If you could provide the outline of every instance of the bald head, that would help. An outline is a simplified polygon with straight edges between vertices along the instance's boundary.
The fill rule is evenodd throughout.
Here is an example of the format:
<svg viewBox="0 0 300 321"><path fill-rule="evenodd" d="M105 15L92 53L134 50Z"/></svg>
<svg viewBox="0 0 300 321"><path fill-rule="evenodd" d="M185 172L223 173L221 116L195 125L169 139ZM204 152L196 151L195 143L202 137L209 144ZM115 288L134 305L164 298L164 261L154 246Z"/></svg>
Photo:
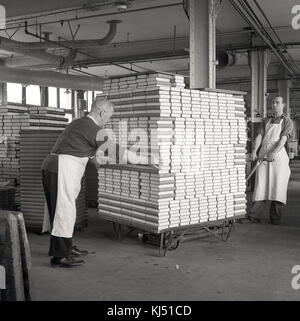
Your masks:
<svg viewBox="0 0 300 321"><path fill-rule="evenodd" d="M114 107L113 103L112 103L104 97L99 97L94 100L94 101L91 106L91 112L89 113L97 122L100 127L104 126L107 122L109 122L114 112Z"/></svg>
<svg viewBox="0 0 300 321"><path fill-rule="evenodd" d="M99 113L104 110L107 111L109 110L113 112L114 110L114 105L108 100L104 97L97 97L93 102L91 106L91 112L98 112Z"/></svg>

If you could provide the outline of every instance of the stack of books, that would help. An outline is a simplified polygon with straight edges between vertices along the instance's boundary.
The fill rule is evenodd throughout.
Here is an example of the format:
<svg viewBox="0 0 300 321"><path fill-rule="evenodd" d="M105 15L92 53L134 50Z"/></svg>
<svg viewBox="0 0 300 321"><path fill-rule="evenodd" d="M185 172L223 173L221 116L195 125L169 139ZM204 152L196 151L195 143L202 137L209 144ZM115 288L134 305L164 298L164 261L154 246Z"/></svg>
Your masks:
<svg viewBox="0 0 300 321"><path fill-rule="evenodd" d="M43 224L44 212L47 210L42 180L41 168L43 161L50 152L58 137L61 132L60 130L46 130L29 129L20 131L20 153L19 157L20 165L20 183L21 205L21 210L24 216L25 223L27 228L34 231L39 232L43 232ZM76 227L81 228L85 227L87 224L87 210L85 196L85 180L83 177L81 191L77 199L76 204L77 210Z"/></svg>
<svg viewBox="0 0 300 321"><path fill-rule="evenodd" d="M0 179L10 181L10 187L16 187L16 203L20 208L20 160L19 162L20 154L20 131L25 129L36 130L46 129L47 130L62 130L67 126L68 120L65 116L65 112L64 109L45 107L31 107L9 105L0 107L0 137L2 137L0 140L0 163Z"/></svg>
<svg viewBox="0 0 300 321"><path fill-rule="evenodd" d="M245 192L246 186L245 182L246 126L243 95L236 92L186 89L175 75L154 74L107 80L104 86L104 90L109 100L115 104L115 111L111 123L106 126L115 142L143 156L148 154L148 160L159 159L159 168L152 168L151 163L140 165L132 165L124 164L108 165L98 170L99 180L99 213L106 219L134 226L142 227L147 230L157 232L171 228L227 219L245 214L246 207Z"/></svg>

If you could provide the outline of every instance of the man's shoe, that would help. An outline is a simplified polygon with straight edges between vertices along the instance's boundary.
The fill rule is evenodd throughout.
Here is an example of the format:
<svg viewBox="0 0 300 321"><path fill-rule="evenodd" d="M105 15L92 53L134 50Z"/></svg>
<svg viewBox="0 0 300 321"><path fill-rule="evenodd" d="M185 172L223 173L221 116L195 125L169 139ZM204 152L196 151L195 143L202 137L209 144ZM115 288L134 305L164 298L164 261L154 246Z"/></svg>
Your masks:
<svg viewBox="0 0 300 321"><path fill-rule="evenodd" d="M253 217L249 215L246 215L246 217L250 222L255 223L259 223L262 221L260 219Z"/></svg>
<svg viewBox="0 0 300 321"><path fill-rule="evenodd" d="M249 223L250 221L247 216L244 217L236 219L236 223L241 224Z"/></svg>
<svg viewBox="0 0 300 321"><path fill-rule="evenodd" d="M71 255L72 256L76 257L88 255L88 251L86 250L81 250L77 248L79 247L75 246L72 246Z"/></svg>
<svg viewBox="0 0 300 321"><path fill-rule="evenodd" d="M79 266L84 264L86 262L83 260L77 260L73 257L69 256L71 257L66 257L62 258L54 257L50 259L50 263L52 267L60 267L69 268Z"/></svg>
<svg viewBox="0 0 300 321"><path fill-rule="evenodd" d="M280 222L278 221L270 220L271 224L274 225L280 225Z"/></svg>

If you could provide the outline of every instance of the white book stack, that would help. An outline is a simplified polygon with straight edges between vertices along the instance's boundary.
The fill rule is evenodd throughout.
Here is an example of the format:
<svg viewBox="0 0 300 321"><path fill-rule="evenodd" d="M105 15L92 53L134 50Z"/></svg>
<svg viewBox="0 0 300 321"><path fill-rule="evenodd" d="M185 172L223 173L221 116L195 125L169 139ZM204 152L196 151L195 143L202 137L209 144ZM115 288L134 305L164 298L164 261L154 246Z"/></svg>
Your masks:
<svg viewBox="0 0 300 321"><path fill-rule="evenodd" d="M170 228L226 219L245 214L245 154L247 141L244 102L241 94L228 92L191 90L185 89L183 77L159 73L147 75L138 75L128 79L112 79L107 81L104 87L109 99L115 104L115 113L111 123L108 127L114 130L116 141L124 147L136 148L141 154L147 151L159 155L159 170L147 165L132 165L126 164L108 165L99 170L99 213L107 219L157 232ZM131 140L124 145L124 131L138 133L138 129L148 134L146 138L140 136L137 140L133 134ZM121 122L123 131L119 131Z"/></svg>
<svg viewBox="0 0 300 321"><path fill-rule="evenodd" d="M35 106L28 107L22 106L7 105L7 106L0 107L0 136L5 137L7 147L0 152L0 181L9 181L11 186L16 188L16 203L19 208L20 205L20 131L25 129L32 130L62 130L66 127L68 120L65 116L65 109L47 107Z"/></svg>
<svg viewBox="0 0 300 321"><path fill-rule="evenodd" d="M112 165L112 168L103 168L98 171L99 179L99 213L109 219L111 215L119 221L126 223L131 223L144 228L159 229L163 229L168 228L170 220L170 201L174 199L174 175L170 174L158 174L160 171L153 169L149 170L140 168L140 166L128 165L126 170L121 169L121 165Z"/></svg>
<svg viewBox="0 0 300 321"><path fill-rule="evenodd" d="M174 86L178 88L184 88L185 86L184 76L178 75L174 75L171 80L172 87L173 86Z"/></svg>

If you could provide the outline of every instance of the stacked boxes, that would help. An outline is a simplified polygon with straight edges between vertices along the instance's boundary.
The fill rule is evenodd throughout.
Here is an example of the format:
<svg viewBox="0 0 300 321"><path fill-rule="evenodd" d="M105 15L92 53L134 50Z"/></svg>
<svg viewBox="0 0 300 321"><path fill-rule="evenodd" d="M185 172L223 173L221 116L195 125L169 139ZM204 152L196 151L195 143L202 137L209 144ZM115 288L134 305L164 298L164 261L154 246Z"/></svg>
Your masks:
<svg viewBox="0 0 300 321"><path fill-rule="evenodd" d="M86 182L86 199L89 207L97 207L98 191L98 184L97 169L96 169L94 164L88 161L85 172Z"/></svg>
<svg viewBox="0 0 300 321"><path fill-rule="evenodd" d="M19 158L20 150L19 146L20 138L20 131L24 129L41 130L39 129L57 130L61 130L66 127L68 120L65 116L64 109L44 107L31 107L7 105L7 106L0 106L0 179L3 183L9 181L11 186L16 187L16 202L19 207L20 205L20 169Z"/></svg>
<svg viewBox="0 0 300 321"><path fill-rule="evenodd" d="M159 156L159 169L144 165L110 165L99 170L99 213L107 219L157 232L166 229L231 218L245 214L245 174L246 128L244 102L241 93L216 90L190 90L184 88L183 77L159 73L108 80L104 86L108 99L115 104L115 111L111 124L106 127L112 130L111 136L117 142L133 151L137 151L142 155L148 155L149 161L155 155Z"/></svg>
<svg viewBox="0 0 300 321"><path fill-rule="evenodd" d="M20 131L20 178L21 200L21 210L23 214L27 228L38 232L42 232L43 226L43 220L45 208L45 198L42 184L41 169L42 162L50 152L58 137L61 132L60 130L34 130L29 129ZM83 177L82 182L82 188L76 202L77 212L76 227L81 228L87 226L87 211L85 199L85 180Z"/></svg>
<svg viewBox="0 0 300 321"><path fill-rule="evenodd" d="M0 209L7 210L16 210L15 206L14 208L15 200L15 190L14 188L10 188L0 187Z"/></svg>

